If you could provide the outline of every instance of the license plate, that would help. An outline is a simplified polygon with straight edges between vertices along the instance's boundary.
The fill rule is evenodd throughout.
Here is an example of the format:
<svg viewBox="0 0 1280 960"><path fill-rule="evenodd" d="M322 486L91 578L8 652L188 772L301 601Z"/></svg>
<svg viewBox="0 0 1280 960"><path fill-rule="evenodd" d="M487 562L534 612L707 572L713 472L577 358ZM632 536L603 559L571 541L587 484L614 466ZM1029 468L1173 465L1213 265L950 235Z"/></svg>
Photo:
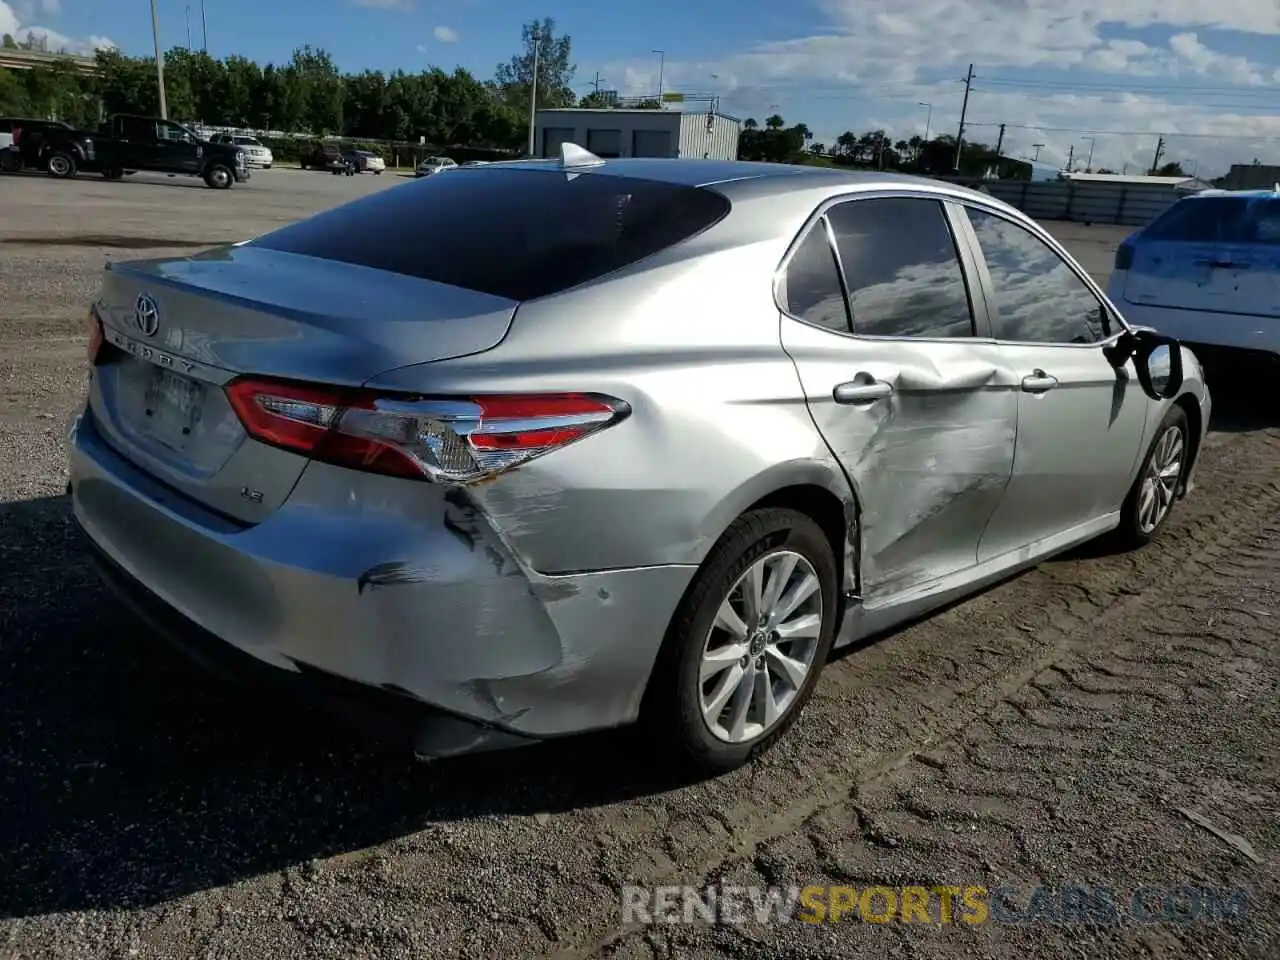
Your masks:
<svg viewBox="0 0 1280 960"><path fill-rule="evenodd" d="M149 390L147 399L148 415L153 435L171 445L183 446L186 437L190 436L199 413L202 396L202 387L198 382L166 370L158 370Z"/></svg>

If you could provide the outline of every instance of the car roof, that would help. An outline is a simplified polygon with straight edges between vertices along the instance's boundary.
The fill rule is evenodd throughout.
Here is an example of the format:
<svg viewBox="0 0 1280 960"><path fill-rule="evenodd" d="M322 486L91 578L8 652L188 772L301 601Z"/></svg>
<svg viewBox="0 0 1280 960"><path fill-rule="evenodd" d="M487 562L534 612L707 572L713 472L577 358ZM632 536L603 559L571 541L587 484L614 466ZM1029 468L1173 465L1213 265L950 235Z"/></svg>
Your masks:
<svg viewBox="0 0 1280 960"><path fill-rule="evenodd" d="M564 167L559 159L537 159L493 162L486 165L489 169L510 169L585 172L658 181L693 187L716 187L720 192L753 195L813 191L839 192L872 188L920 189L979 201L988 206L1015 210L991 195L943 181L912 175L819 166L751 161L684 158L623 158L604 161L588 167Z"/></svg>
<svg viewBox="0 0 1280 960"><path fill-rule="evenodd" d="M1210 198L1233 197L1248 199L1258 199L1273 198L1280 199L1280 189L1273 188L1271 189L1242 189L1238 190L1216 189L1209 189L1181 198L1183 200L1189 200Z"/></svg>

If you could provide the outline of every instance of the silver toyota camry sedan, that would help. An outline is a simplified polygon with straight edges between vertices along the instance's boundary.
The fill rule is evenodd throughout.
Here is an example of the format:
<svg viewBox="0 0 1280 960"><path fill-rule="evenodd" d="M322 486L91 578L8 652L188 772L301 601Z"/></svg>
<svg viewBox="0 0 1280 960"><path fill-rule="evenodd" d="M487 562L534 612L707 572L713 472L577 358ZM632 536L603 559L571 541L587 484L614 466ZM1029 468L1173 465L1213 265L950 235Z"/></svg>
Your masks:
<svg viewBox="0 0 1280 960"><path fill-rule="evenodd" d="M424 758L501 747L642 721L666 754L706 774L733 768L765 750L799 718L831 650L915 617L1100 534L1138 546L1157 534L1191 481L1211 407L1198 361L1175 341L1129 324L1077 263L1034 221L987 195L924 179L741 162L598 158L568 144L559 160L489 164L392 188L243 243L183 258L109 264L90 314L89 401L69 432L73 510L108 582L161 633L211 662L243 665L341 700L392 705Z"/></svg>

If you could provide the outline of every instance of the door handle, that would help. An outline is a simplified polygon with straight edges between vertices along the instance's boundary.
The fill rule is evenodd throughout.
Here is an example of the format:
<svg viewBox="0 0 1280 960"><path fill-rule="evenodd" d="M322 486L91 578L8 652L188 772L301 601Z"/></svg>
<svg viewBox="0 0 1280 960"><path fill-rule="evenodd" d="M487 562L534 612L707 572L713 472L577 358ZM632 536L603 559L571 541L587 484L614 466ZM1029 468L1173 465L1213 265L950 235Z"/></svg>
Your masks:
<svg viewBox="0 0 1280 960"><path fill-rule="evenodd" d="M885 381L865 379L855 379L855 380L837 385L833 391L833 398L837 404L859 404L872 402L887 398L893 394L894 390L893 385Z"/></svg>
<svg viewBox="0 0 1280 960"><path fill-rule="evenodd" d="M1059 382L1057 378L1047 374L1043 370L1037 369L1031 374L1023 378L1021 382L1021 387L1024 392L1035 393L1044 393L1054 388Z"/></svg>

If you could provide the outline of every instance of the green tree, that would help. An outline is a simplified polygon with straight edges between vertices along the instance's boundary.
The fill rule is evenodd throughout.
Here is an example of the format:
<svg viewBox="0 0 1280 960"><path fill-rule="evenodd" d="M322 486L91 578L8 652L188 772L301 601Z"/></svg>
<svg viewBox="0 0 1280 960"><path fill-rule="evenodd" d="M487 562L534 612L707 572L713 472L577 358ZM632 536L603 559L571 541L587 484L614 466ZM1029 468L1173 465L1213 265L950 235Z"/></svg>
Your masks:
<svg viewBox="0 0 1280 960"><path fill-rule="evenodd" d="M522 51L497 67L495 77L505 103L514 109L528 109L534 72L535 48L537 65L537 106L550 108L571 106L578 101L572 89L572 81L577 67L572 62L572 44L569 35L555 36L555 21L550 18L526 23L522 28Z"/></svg>

